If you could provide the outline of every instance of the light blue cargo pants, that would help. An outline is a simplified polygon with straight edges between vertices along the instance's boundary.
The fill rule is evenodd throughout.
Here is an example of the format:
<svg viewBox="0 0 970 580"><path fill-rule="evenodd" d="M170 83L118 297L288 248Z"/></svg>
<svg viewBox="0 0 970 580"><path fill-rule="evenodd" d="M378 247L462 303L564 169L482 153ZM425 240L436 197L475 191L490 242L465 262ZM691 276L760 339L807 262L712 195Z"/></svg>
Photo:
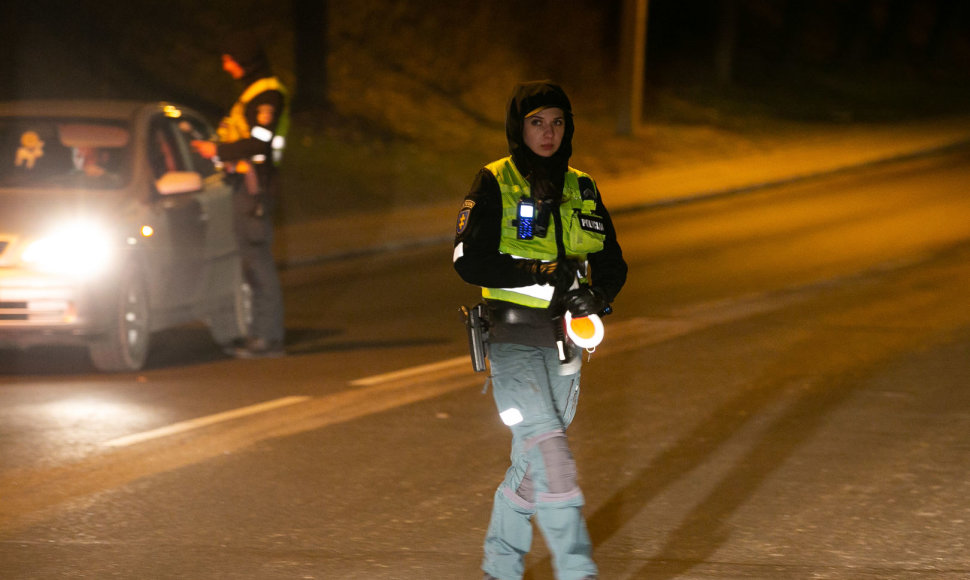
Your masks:
<svg viewBox="0 0 970 580"><path fill-rule="evenodd" d="M592 546L582 512L584 499L576 480L576 467L564 432L575 414L579 391L581 359L578 351L570 365L560 365L556 349L500 343L489 344L489 354L493 395L500 415L512 432L511 464L495 495L490 523L485 540L483 571L501 580L520 580L524 572L523 556L531 550L533 514L552 555L554 567L558 580L576 580L597 575L597 568L592 559Z"/></svg>

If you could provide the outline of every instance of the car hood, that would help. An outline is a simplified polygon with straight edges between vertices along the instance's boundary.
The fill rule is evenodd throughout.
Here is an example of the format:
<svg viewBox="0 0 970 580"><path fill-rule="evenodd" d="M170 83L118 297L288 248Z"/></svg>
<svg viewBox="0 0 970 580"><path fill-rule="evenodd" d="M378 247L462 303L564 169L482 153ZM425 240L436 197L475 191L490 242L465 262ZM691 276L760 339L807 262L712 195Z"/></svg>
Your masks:
<svg viewBox="0 0 970 580"><path fill-rule="evenodd" d="M98 191L75 190L58 192L19 191L3 190L0 193L0 237L30 237L44 233L68 221L79 219L101 221L107 224L117 223L123 209L123 198L119 192L102 190Z"/></svg>

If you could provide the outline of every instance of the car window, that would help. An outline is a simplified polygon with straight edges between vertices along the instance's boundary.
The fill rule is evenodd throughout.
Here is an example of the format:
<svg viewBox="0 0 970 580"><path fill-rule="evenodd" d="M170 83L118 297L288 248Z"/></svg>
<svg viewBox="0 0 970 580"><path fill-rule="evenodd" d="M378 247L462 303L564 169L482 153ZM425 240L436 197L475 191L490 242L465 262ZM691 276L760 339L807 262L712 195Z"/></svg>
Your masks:
<svg viewBox="0 0 970 580"><path fill-rule="evenodd" d="M148 153L149 157L149 163L152 169L155 179L159 179L166 173L176 171L184 171L188 170L175 129L174 120L164 116L157 116L150 124Z"/></svg>
<svg viewBox="0 0 970 580"><path fill-rule="evenodd" d="M0 119L0 186L29 188L50 187L71 187L91 189L114 188L125 184L129 174L129 132L126 126L115 122L99 120L70 119L17 118L13 119Z"/></svg>
<svg viewBox="0 0 970 580"><path fill-rule="evenodd" d="M184 114L178 120L177 127L178 125L180 139L184 142L184 147L188 152L191 165L193 170L201 174L203 179L216 173L217 169L211 160L206 159L197 153L190 145L191 141L196 140L211 140L213 137L213 132L210 126L203 120L188 114Z"/></svg>

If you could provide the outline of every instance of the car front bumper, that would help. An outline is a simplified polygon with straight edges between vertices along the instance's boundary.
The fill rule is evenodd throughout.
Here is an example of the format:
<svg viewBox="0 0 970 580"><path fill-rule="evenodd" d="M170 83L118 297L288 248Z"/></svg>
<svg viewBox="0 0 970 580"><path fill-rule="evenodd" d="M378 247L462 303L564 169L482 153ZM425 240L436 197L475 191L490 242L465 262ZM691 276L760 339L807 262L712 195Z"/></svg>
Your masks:
<svg viewBox="0 0 970 580"><path fill-rule="evenodd" d="M104 285L92 285L68 278L39 274L22 270L0 270L0 346L24 347L45 344L83 343L86 338L103 332L109 315Z"/></svg>

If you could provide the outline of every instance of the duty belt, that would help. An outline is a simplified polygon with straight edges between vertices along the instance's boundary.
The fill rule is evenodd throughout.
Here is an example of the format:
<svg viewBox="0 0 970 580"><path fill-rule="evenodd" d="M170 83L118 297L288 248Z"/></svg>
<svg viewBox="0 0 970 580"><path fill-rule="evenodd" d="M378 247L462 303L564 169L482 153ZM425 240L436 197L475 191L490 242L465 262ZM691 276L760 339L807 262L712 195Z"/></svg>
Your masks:
<svg viewBox="0 0 970 580"><path fill-rule="evenodd" d="M489 308L491 320L495 323L515 325L529 325L534 326L547 325L549 321L549 316L548 311L544 308L536 308L523 306L503 301L492 300L487 301Z"/></svg>

